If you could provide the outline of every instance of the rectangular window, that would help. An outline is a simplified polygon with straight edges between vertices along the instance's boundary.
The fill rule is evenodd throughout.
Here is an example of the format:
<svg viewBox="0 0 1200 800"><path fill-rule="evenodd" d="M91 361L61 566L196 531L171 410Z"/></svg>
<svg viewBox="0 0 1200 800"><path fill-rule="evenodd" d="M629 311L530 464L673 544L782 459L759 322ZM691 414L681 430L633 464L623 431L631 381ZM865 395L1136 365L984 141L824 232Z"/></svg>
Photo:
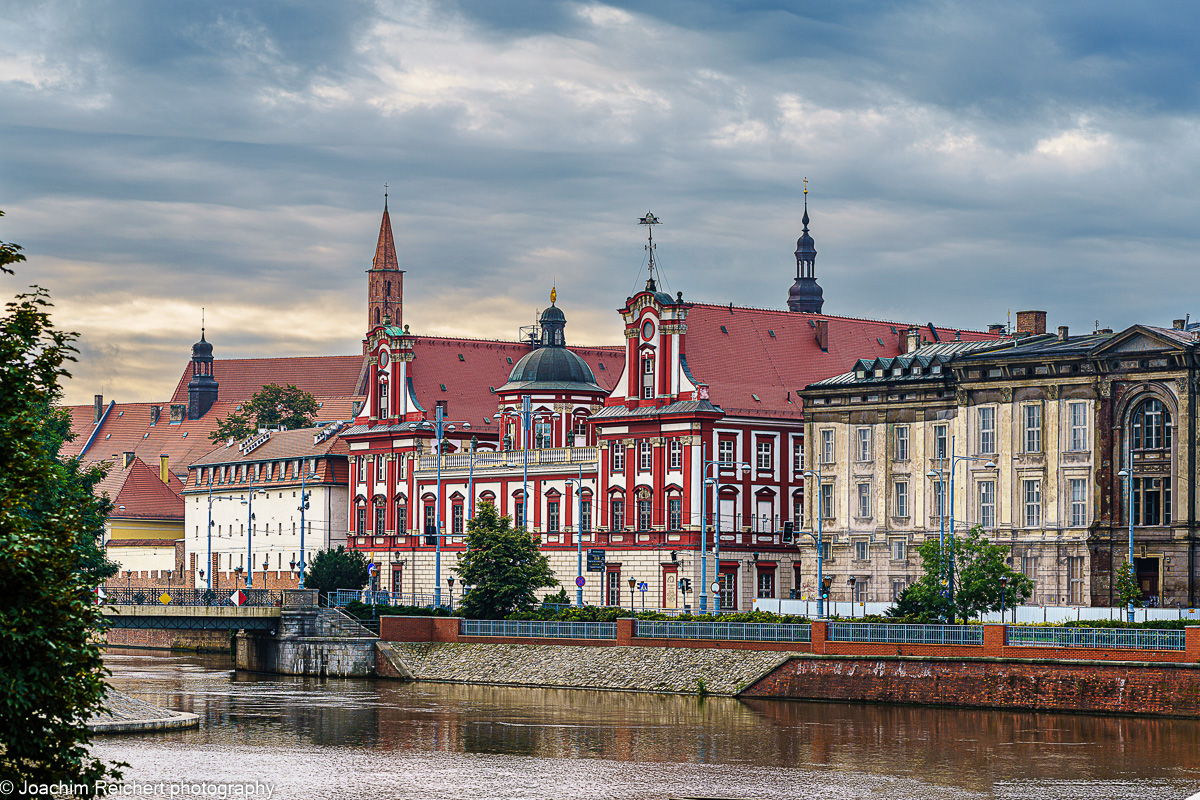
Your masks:
<svg viewBox="0 0 1200 800"><path fill-rule="evenodd" d="M1086 402L1070 402L1068 406L1068 424L1069 428L1068 447L1070 451L1080 452L1089 450L1088 439L1087 406Z"/></svg>
<svg viewBox="0 0 1200 800"><path fill-rule="evenodd" d="M437 532L436 527L437 522L435 505L429 504L424 507L424 516L425 536L430 537L435 536ZM434 544L434 540L429 538L425 544L431 545Z"/></svg>
<svg viewBox="0 0 1200 800"><path fill-rule="evenodd" d="M366 456L359 456L357 459L357 479L359 483L366 483Z"/></svg>
<svg viewBox="0 0 1200 800"><path fill-rule="evenodd" d="M826 429L822 431L822 440L821 463L833 463L834 459L834 447L835 443L834 430L830 429Z"/></svg>
<svg viewBox="0 0 1200 800"><path fill-rule="evenodd" d="M736 571L720 571L717 577L719 586L718 597L718 602L720 610L735 610L737 602L736 581Z"/></svg>
<svg viewBox="0 0 1200 800"><path fill-rule="evenodd" d="M396 533L404 533L407 529L407 505L396 505ZM311 525L311 521L307 524Z"/></svg>
<svg viewBox="0 0 1200 800"><path fill-rule="evenodd" d="M1171 523L1171 478L1134 477L1133 482L1133 525L1154 526Z"/></svg>
<svg viewBox="0 0 1200 800"><path fill-rule="evenodd" d="M983 454L994 454L996 450L996 440L995 436L996 430L995 407L980 407L978 411L978 453Z"/></svg>
<svg viewBox="0 0 1200 800"><path fill-rule="evenodd" d="M769 440L757 442L757 470L773 470L773 442Z"/></svg>
<svg viewBox="0 0 1200 800"><path fill-rule="evenodd" d="M734 460L734 440L720 440L718 444L718 460L722 465L729 464L733 464Z"/></svg>
<svg viewBox="0 0 1200 800"><path fill-rule="evenodd" d="M895 459L899 461L907 461L909 458L909 427L906 425L895 427L894 439L895 437Z"/></svg>
<svg viewBox="0 0 1200 800"><path fill-rule="evenodd" d="M799 477L802 473L804 469L804 449L802 440L793 439L793 471L795 477Z"/></svg>
<svg viewBox="0 0 1200 800"><path fill-rule="evenodd" d="M821 507L820 512L823 519L834 519L833 496L833 485L830 483L821 484L819 498Z"/></svg>
<svg viewBox="0 0 1200 800"><path fill-rule="evenodd" d="M943 516L944 507L943 494L944 484L940 478L935 478L931 480L931 495L933 502L932 514L936 518Z"/></svg>
<svg viewBox="0 0 1200 800"><path fill-rule="evenodd" d="M624 531L625 502L620 499L612 499L610 503L611 530L615 532Z"/></svg>
<svg viewBox="0 0 1200 800"><path fill-rule="evenodd" d="M550 500L547 504L547 531L556 532L560 530L560 502L555 500Z"/></svg>
<svg viewBox="0 0 1200 800"><path fill-rule="evenodd" d="M1024 453L1042 453L1042 408L1040 404L1030 404L1022 407L1022 416L1024 436Z"/></svg>
<svg viewBox="0 0 1200 800"><path fill-rule="evenodd" d="M909 505L908 482L897 482L894 487L895 500L894 507L894 516L901 518L907 518L909 515Z"/></svg>
<svg viewBox="0 0 1200 800"><path fill-rule="evenodd" d="M856 430L857 442L857 460L861 462L869 461L871 457L870 448L870 441L871 429L866 427L861 427Z"/></svg>
<svg viewBox="0 0 1200 800"><path fill-rule="evenodd" d="M775 571L772 569L760 569L757 578L757 597L762 598L775 598Z"/></svg>
<svg viewBox="0 0 1200 800"><path fill-rule="evenodd" d="M866 541L856 541L854 544L855 556L855 560L860 561L869 561L869 543Z"/></svg>
<svg viewBox="0 0 1200 800"><path fill-rule="evenodd" d="M680 530L682 526L682 499L677 497L668 498L668 526L669 530L676 531Z"/></svg>
<svg viewBox="0 0 1200 800"><path fill-rule="evenodd" d="M355 531L358 536L364 536L366 531L366 510L365 506L361 506L356 509L356 522Z"/></svg>
<svg viewBox="0 0 1200 800"><path fill-rule="evenodd" d="M452 505L452 533L457 534L464 534L464 506L460 503Z"/></svg>
<svg viewBox="0 0 1200 800"><path fill-rule="evenodd" d="M871 506L870 483L859 483L857 486L858 508L858 517L863 518L871 517Z"/></svg>
<svg viewBox="0 0 1200 800"><path fill-rule="evenodd" d="M683 455L683 444L679 439L675 438L670 440L669 445L669 469L674 470L682 469Z"/></svg>
<svg viewBox="0 0 1200 800"><path fill-rule="evenodd" d="M933 425L934 445L934 458L941 460L948 457L948 427L944 424Z"/></svg>
<svg viewBox="0 0 1200 800"><path fill-rule="evenodd" d="M832 547L831 542L827 541L822 541L820 549L820 558L825 562L833 562Z"/></svg>
<svg viewBox="0 0 1200 800"><path fill-rule="evenodd" d="M996 524L996 507L995 482L991 480L985 480L978 483L978 496L979 524L985 529L993 529Z"/></svg>
<svg viewBox="0 0 1200 800"><path fill-rule="evenodd" d="M1068 602L1073 605L1083 605L1084 574L1084 556L1068 556L1067 561L1068 575Z"/></svg>
<svg viewBox="0 0 1200 800"><path fill-rule="evenodd" d="M386 506L382 504L374 505L374 536L385 536L385 527L386 515L385 510Z"/></svg>
<svg viewBox="0 0 1200 800"><path fill-rule="evenodd" d="M894 539L891 544L892 546L892 560L897 561L904 561L906 558L906 541L902 539Z"/></svg>
<svg viewBox="0 0 1200 800"><path fill-rule="evenodd" d="M607 585L606 600L606 604L610 606L621 606L621 589L620 572L614 570L606 572Z"/></svg>
<svg viewBox="0 0 1200 800"><path fill-rule="evenodd" d="M1040 480L1024 480L1023 485L1024 506L1025 508L1024 519L1026 528L1040 527L1042 518L1042 496Z"/></svg>
<svg viewBox="0 0 1200 800"><path fill-rule="evenodd" d="M638 502L638 531L650 531L653 525L652 514L652 501L648 499L640 499Z"/></svg>
<svg viewBox="0 0 1200 800"><path fill-rule="evenodd" d="M648 472L652 470L653 462L653 443L648 439L639 441L639 472Z"/></svg>
<svg viewBox="0 0 1200 800"><path fill-rule="evenodd" d="M804 518L803 497L801 496L793 496L792 520L794 525L798 530L803 523Z"/></svg>
<svg viewBox="0 0 1200 800"><path fill-rule="evenodd" d="M906 587L904 579L893 579L891 582L891 599L894 601L898 601Z"/></svg>
<svg viewBox="0 0 1200 800"><path fill-rule="evenodd" d="M1072 527L1086 527L1088 523L1087 479L1070 479L1070 518Z"/></svg>
<svg viewBox="0 0 1200 800"><path fill-rule="evenodd" d="M521 528L525 527L525 504L522 502L516 502L514 505L514 527Z"/></svg>
<svg viewBox="0 0 1200 800"><path fill-rule="evenodd" d="M535 423L534 429L535 433L535 448L548 448L552 446L552 423L539 421Z"/></svg>
<svg viewBox="0 0 1200 800"><path fill-rule="evenodd" d="M610 449L611 455L611 468L613 472L623 472L625 468L625 448L623 442L619 441L613 441Z"/></svg>
<svg viewBox="0 0 1200 800"><path fill-rule="evenodd" d="M590 531L592 527L592 502L589 498L580 502L580 518L581 526L583 531Z"/></svg>

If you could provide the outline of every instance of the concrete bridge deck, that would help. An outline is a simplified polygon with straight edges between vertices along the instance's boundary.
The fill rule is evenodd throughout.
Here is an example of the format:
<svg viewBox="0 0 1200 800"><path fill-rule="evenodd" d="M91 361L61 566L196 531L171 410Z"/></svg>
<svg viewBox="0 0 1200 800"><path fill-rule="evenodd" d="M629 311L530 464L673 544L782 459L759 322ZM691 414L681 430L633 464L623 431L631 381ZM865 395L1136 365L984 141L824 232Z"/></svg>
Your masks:
<svg viewBox="0 0 1200 800"><path fill-rule="evenodd" d="M148 604L122 604L105 606L103 610L106 622L110 627L176 630L238 630L275 631L279 629L282 608L278 607L188 606Z"/></svg>

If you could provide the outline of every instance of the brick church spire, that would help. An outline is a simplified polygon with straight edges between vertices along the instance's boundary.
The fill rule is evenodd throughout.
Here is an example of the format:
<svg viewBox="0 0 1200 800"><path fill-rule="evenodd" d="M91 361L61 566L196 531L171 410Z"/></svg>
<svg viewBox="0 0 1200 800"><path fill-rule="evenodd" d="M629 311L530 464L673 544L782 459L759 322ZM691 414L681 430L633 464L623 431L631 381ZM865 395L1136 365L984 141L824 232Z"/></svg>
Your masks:
<svg viewBox="0 0 1200 800"><path fill-rule="evenodd" d="M368 331L383 323L386 317L392 325L399 326L402 322L402 282L403 270L399 269L387 201L387 194L385 190L385 203L376 250L371 269L368 272Z"/></svg>

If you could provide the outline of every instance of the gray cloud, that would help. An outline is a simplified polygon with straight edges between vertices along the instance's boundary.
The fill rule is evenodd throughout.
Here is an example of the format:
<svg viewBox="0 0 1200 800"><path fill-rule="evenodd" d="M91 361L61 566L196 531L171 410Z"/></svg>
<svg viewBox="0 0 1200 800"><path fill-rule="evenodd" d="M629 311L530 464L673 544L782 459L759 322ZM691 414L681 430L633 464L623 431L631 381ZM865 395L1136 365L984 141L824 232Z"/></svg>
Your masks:
<svg viewBox="0 0 1200 800"><path fill-rule="evenodd" d="M373 252L385 179L406 279L406 319L417 331L511 338L557 283L573 342L618 342L616 307L637 284L644 254L636 217L650 207L664 220L658 253L671 288L697 300L782 308L792 273L804 175L811 179L811 209L828 312L978 327L1025 307L1047 308L1053 325L1163 323L1186 312L1197 241L1197 21L1187 5L891 3L516 3L428 1L369 4L0 4L0 22L13 33L0 44L0 177L6 190L1 238L22 243L31 259L19 279L52 288L63 325L85 334L70 400L87 400L99 386L125 400L161 398L174 386L205 306L218 356L355 352L363 328L364 271Z"/></svg>

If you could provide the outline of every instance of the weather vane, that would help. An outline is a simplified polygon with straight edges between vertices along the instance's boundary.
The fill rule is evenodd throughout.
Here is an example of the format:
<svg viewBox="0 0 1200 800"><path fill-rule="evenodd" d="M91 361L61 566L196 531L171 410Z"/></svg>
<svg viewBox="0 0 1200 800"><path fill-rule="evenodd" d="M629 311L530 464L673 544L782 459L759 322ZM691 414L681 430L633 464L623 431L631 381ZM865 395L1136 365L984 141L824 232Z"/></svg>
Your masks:
<svg viewBox="0 0 1200 800"><path fill-rule="evenodd" d="M649 254L648 265L648 289L653 285L653 273L656 266L654 255L655 248L652 231L654 225L662 224L659 219L648 210L647 214L643 217L639 219L639 224L647 226L648 232L648 243L645 247Z"/></svg>

